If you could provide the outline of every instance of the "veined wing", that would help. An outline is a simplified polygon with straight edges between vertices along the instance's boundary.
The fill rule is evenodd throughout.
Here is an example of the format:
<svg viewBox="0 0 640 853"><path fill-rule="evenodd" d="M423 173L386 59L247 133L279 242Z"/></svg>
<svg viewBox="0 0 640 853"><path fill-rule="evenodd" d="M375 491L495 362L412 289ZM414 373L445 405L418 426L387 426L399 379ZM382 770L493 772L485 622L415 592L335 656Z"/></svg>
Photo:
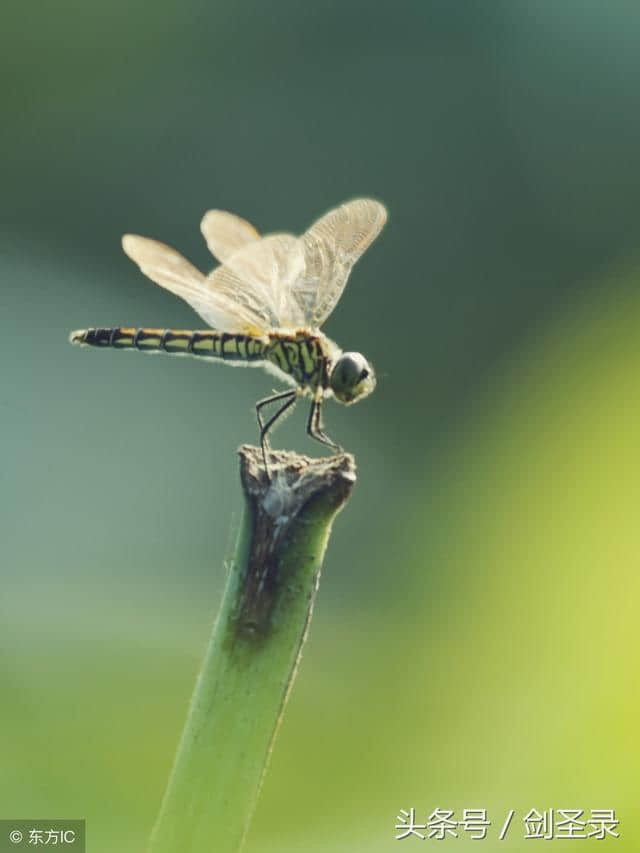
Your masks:
<svg viewBox="0 0 640 853"><path fill-rule="evenodd" d="M206 277L172 248L156 241L133 235L123 237L123 249L150 279L186 300L210 326L221 330L261 332L276 328L319 327L330 314L340 297L353 265L379 233L386 221L386 209L380 203L366 199L358 199L342 205L323 216L299 239L289 234L276 234L263 237L245 220L223 211L208 211L200 225L210 249L224 263Z"/></svg>
<svg viewBox="0 0 640 853"><path fill-rule="evenodd" d="M185 300L212 328L231 331L262 331L265 327L263 320L263 313L257 313L234 297L232 292L220 292L211 287L210 277L208 279L177 251L166 245L154 240L135 235L125 235L122 240L123 248L128 257L136 263L144 274L156 283Z"/></svg>
<svg viewBox="0 0 640 853"><path fill-rule="evenodd" d="M300 326L304 318L297 303L291 299L294 283L300 276L304 268L303 254L296 238L286 234L277 234L262 238L256 228L246 220L229 212L220 210L210 210L204 215L200 226L210 251L224 265L214 270L207 279L208 286L216 293L258 315L262 324L268 328Z"/></svg>
<svg viewBox="0 0 640 853"><path fill-rule="evenodd" d="M304 275L294 285L295 298L304 315L305 323L317 328L325 321L337 303L343 291L353 265L379 234L387 219L387 209L378 202L368 199L356 199L330 211L314 223L300 238L303 249L305 269Z"/></svg>
<svg viewBox="0 0 640 853"><path fill-rule="evenodd" d="M249 222L229 212L215 209L207 212L202 219L200 227L209 249L212 254L220 263L224 263L236 252L243 247L260 239L260 234Z"/></svg>
<svg viewBox="0 0 640 853"><path fill-rule="evenodd" d="M217 231L216 239L225 234L230 235L221 252L229 251L224 264L213 271L206 281L211 289L260 318L262 328L297 328L305 326L319 327L329 315L339 300L353 265L380 232L387 219L386 209L378 202L367 199L356 199L327 213L299 238L289 234L277 234L259 238L252 226L235 216L216 211L207 223ZM237 236L244 242L239 249L235 240Z"/></svg>
<svg viewBox="0 0 640 853"><path fill-rule="evenodd" d="M207 278L207 285L216 294L234 303L252 315L259 317L259 325L263 328L297 328L305 324L305 315L295 296L297 284L305 275L305 256L301 241L292 234L271 234L246 244L228 257L225 264L215 269Z"/></svg>

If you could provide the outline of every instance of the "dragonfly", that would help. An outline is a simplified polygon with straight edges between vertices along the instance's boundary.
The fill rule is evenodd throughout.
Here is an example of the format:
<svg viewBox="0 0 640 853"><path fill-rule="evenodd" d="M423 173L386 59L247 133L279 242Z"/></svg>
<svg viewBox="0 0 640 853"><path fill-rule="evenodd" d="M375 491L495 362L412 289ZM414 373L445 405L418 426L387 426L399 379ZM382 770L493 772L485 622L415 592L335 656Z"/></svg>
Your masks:
<svg viewBox="0 0 640 853"><path fill-rule="evenodd" d="M375 389L375 372L361 353L343 350L320 330L340 299L354 264L379 234L388 218L386 208L375 199L357 198L328 211L299 237L284 232L263 236L245 219L224 210L210 210L204 215L200 226L208 248L219 264L206 276L172 247L149 238L128 234L121 239L124 252L150 280L185 300L211 328L199 331L131 327L89 328L72 332L69 340L74 344L220 360L233 365L262 366L276 375L290 386L255 403L264 466L268 473L269 432L302 396L311 398L306 434L339 453L343 449L324 432L322 402L331 397L346 405L361 400ZM264 408L279 403L278 409L267 419Z"/></svg>

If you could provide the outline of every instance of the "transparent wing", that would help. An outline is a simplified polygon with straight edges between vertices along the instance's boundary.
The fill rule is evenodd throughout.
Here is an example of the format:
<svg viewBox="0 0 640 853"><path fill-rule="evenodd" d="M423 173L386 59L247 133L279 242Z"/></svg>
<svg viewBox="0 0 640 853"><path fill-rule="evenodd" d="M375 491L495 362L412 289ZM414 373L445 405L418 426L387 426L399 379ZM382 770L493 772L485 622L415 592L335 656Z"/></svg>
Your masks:
<svg viewBox="0 0 640 853"><path fill-rule="evenodd" d="M167 245L151 239L135 235L125 235L122 240L122 246L128 257L136 263L144 274L156 283L185 300L211 327L227 331L259 330L263 328L262 315L254 312L233 297L232 293L218 292L212 288L208 279L178 252Z"/></svg>
<svg viewBox="0 0 640 853"><path fill-rule="evenodd" d="M124 235L123 250L150 279L184 299L210 326L223 330L261 332L276 328L319 327L330 314L340 297L353 265L382 229L387 216L384 206L372 200L359 199L342 205L323 216L300 238L287 234L276 234L263 237L246 221L224 211L208 211L200 226L211 252L224 263L206 277L174 249L157 241L134 235Z"/></svg>
<svg viewBox="0 0 640 853"><path fill-rule="evenodd" d="M260 234L249 222L231 213L220 210L210 210L203 217L200 227L209 249L212 254L220 263L224 263L236 252L243 247L260 239Z"/></svg>
<svg viewBox="0 0 640 853"><path fill-rule="evenodd" d="M327 318L337 303L343 291L353 265L379 234L387 219L387 209L378 202L368 199L356 199L330 211L314 223L299 239L303 249L305 272L294 286L295 299L304 317L305 324L318 328Z"/></svg>
<svg viewBox="0 0 640 853"><path fill-rule="evenodd" d="M207 278L207 284L211 291L258 318L260 327L267 329L280 328L296 328L304 325L305 317L295 296L295 287L305 273L305 257L301 240L289 234L273 234L247 244L228 257L225 264L215 269Z"/></svg>

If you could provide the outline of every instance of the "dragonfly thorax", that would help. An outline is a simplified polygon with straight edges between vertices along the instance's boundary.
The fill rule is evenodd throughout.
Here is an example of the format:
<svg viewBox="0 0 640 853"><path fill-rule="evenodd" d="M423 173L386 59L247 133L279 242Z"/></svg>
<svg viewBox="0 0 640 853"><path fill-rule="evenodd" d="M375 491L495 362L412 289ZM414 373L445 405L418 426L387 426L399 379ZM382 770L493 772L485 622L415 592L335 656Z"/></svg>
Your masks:
<svg viewBox="0 0 640 853"><path fill-rule="evenodd" d="M341 402L349 404L368 395L375 389L375 375L372 367L362 354L355 352L345 352L337 359L332 368L329 380L330 386L335 397Z"/></svg>

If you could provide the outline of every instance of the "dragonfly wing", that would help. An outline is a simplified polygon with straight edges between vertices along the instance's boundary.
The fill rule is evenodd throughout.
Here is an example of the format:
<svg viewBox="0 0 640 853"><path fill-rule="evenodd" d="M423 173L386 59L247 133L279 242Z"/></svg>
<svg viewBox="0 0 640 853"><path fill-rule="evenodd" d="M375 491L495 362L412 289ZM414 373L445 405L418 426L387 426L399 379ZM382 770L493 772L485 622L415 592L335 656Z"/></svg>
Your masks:
<svg viewBox="0 0 640 853"><path fill-rule="evenodd" d="M236 252L243 247L260 239L260 234L249 222L229 212L214 209L207 212L202 219L200 227L209 249L212 254L220 263L224 263Z"/></svg>
<svg viewBox="0 0 640 853"><path fill-rule="evenodd" d="M264 329L285 328L297 328L304 325L305 318L295 297L295 286L305 272L305 259L303 247L299 239L289 234L273 234L247 244L231 255L224 264L213 271L207 279L207 285L212 292L239 306L253 316L259 318L259 326Z"/></svg>
<svg viewBox="0 0 640 853"><path fill-rule="evenodd" d="M179 253L167 245L154 240L136 235L125 235L122 240L123 249L129 258L135 262L146 276L159 285L185 300L210 326L221 330L238 331L255 327L260 318L253 315L231 299L210 289L204 275Z"/></svg>
<svg viewBox="0 0 640 853"><path fill-rule="evenodd" d="M387 219L387 209L378 202L368 199L356 199L330 211L314 223L300 238L305 258L305 272L295 287L295 298L304 314L306 323L317 328L325 321L337 303L343 291L353 265L379 234Z"/></svg>
<svg viewBox="0 0 640 853"><path fill-rule="evenodd" d="M275 234L263 237L245 220L223 211L209 211L202 220L201 227L211 252L224 263L206 277L174 249L157 241L134 235L124 235L123 250L150 279L184 299L211 326L221 330L260 333L277 328L319 327L333 309L343 290L352 266L379 233L386 220L386 209L373 200L358 199L334 209L319 219L300 239L288 234Z"/></svg>

